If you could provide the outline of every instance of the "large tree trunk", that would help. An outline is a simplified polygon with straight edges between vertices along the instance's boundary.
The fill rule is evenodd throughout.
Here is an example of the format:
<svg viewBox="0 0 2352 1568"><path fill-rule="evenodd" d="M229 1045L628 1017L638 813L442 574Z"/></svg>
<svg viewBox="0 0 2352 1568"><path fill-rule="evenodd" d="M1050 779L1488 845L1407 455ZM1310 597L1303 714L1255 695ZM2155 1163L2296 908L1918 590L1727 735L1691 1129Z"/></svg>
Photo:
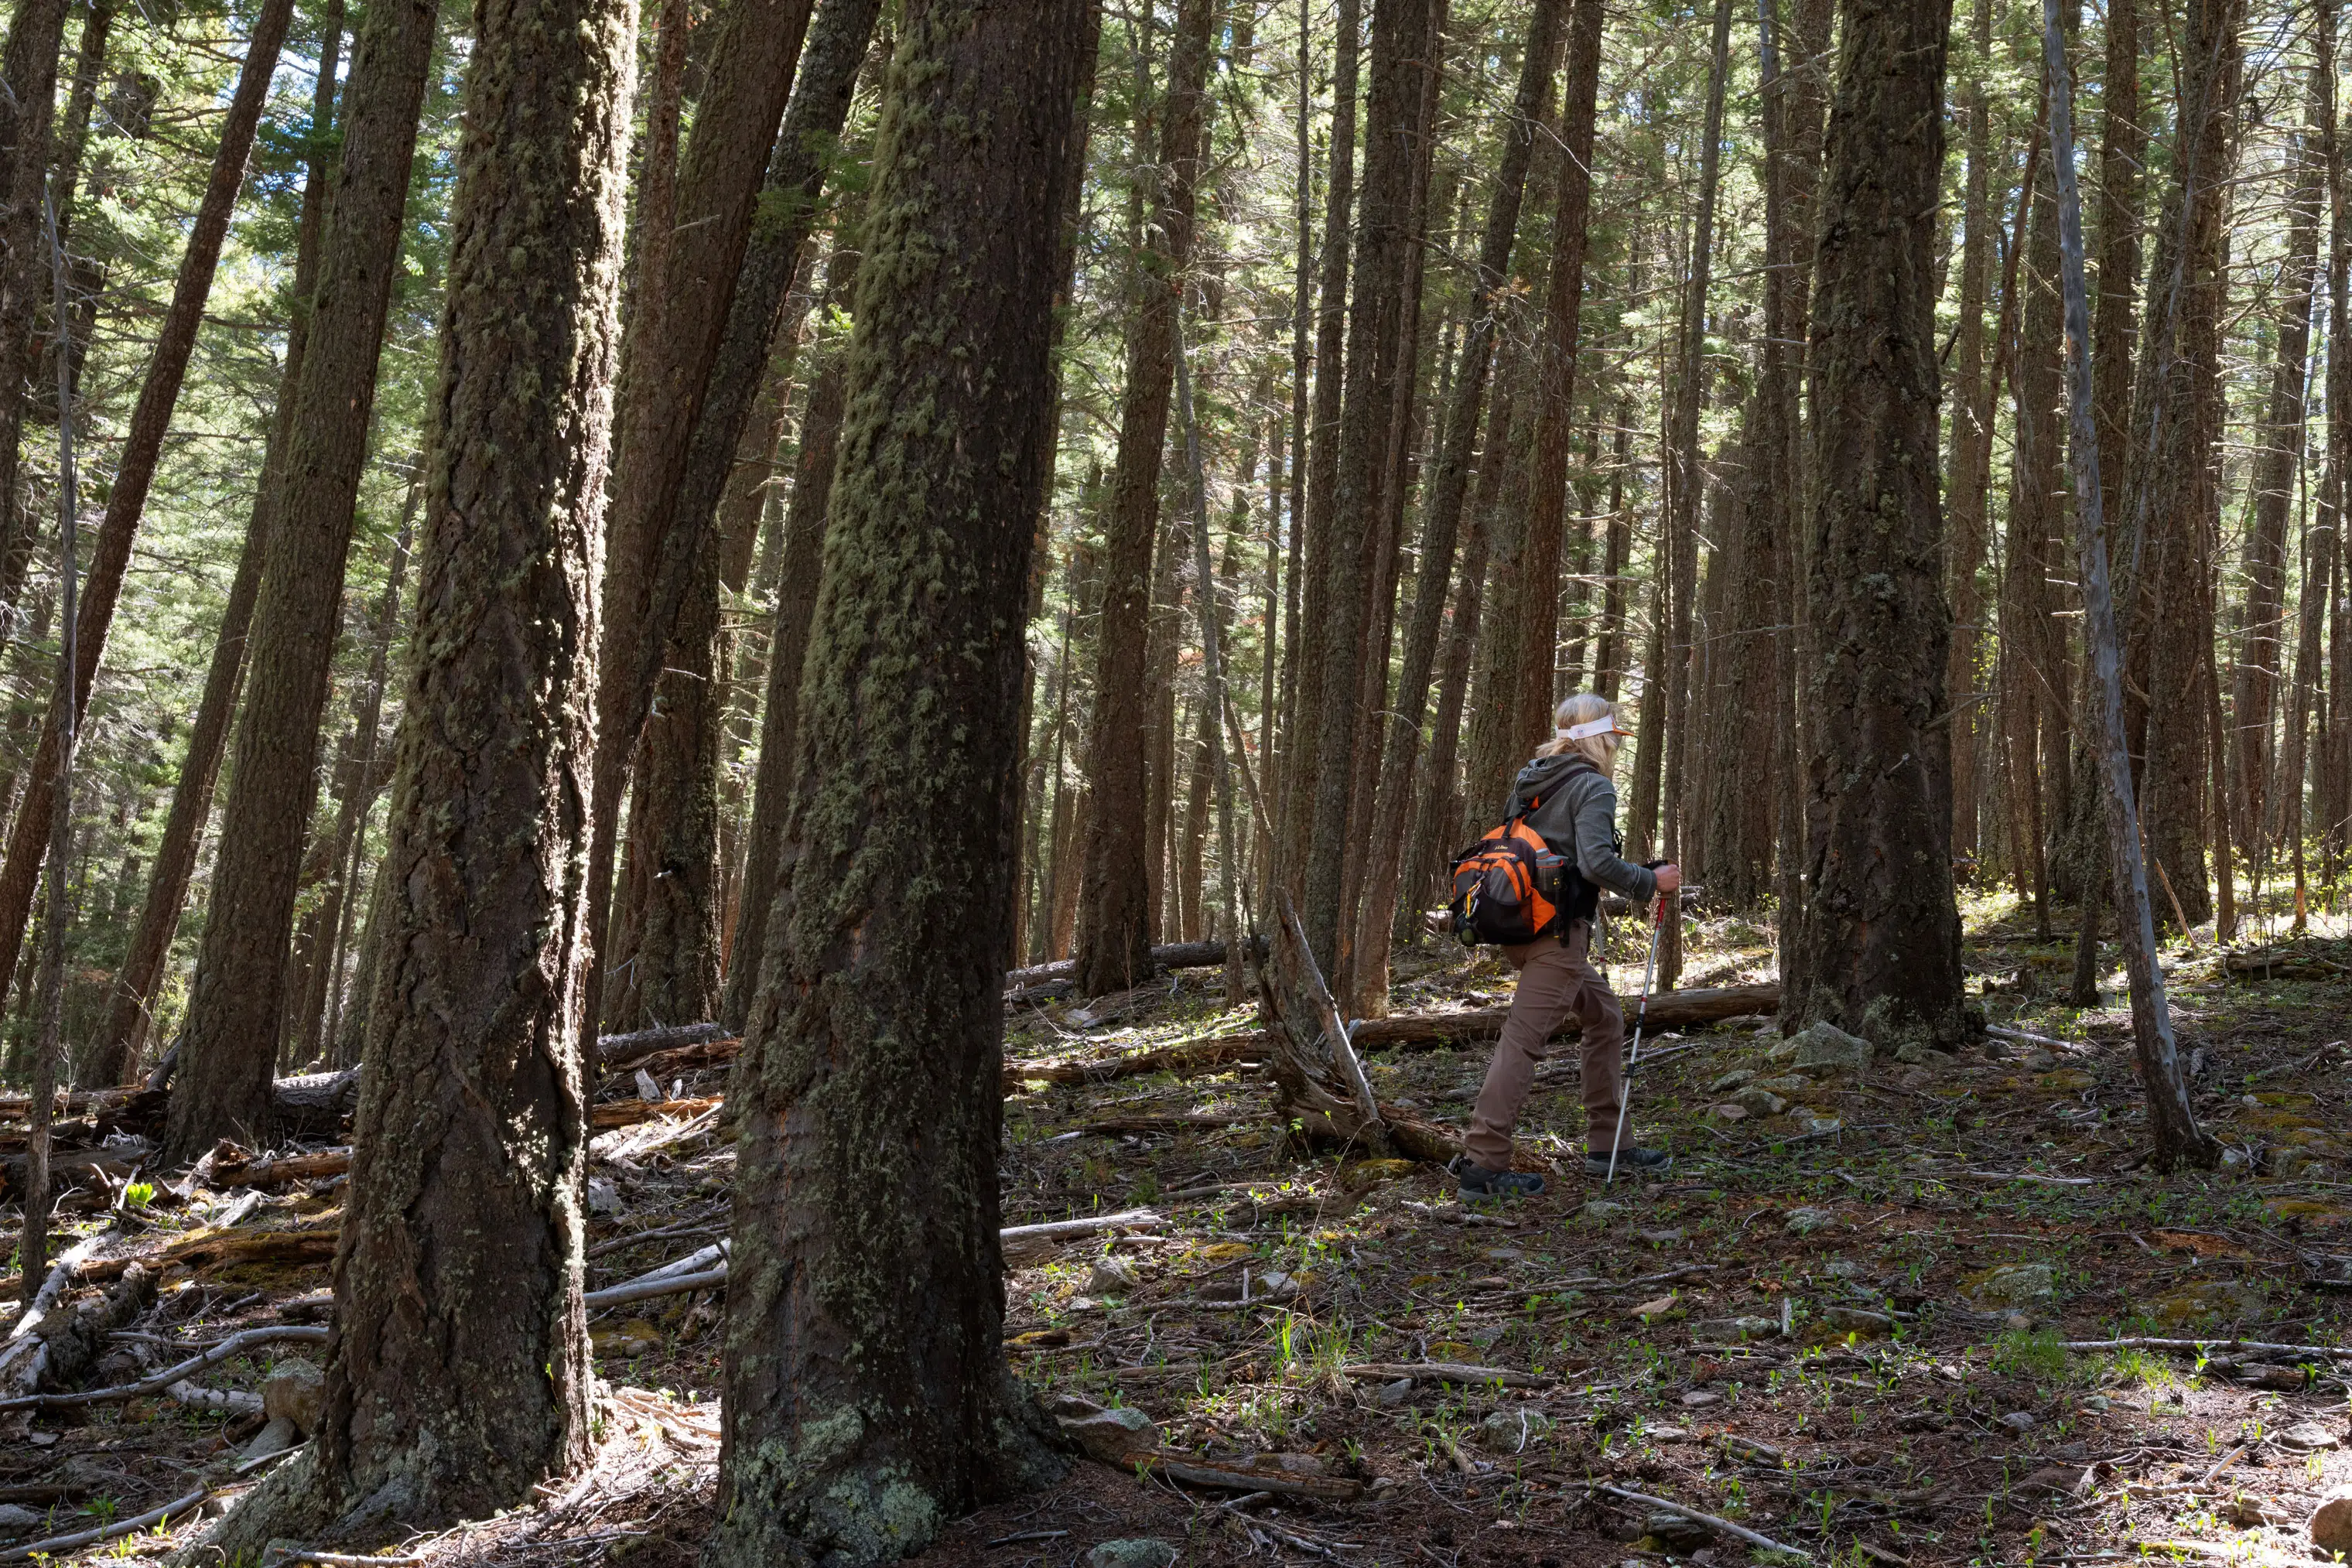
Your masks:
<svg viewBox="0 0 2352 1568"><path fill-rule="evenodd" d="M205 190L131 420L89 563L75 630L74 721L78 727L87 708L142 514L191 355L291 10L291 0L275 0L258 14ZM52 801L58 780L58 710L47 718L0 868L0 978L15 973L41 865L50 845ZM13 452L16 437L0 417L0 444Z"/></svg>
<svg viewBox="0 0 2352 1568"><path fill-rule="evenodd" d="M370 448L369 433L390 289L398 266L419 110L436 31L437 0L382 0L368 10L353 47L341 172L321 252L319 289L293 412L276 517L302 519L304 526L269 529L243 713L237 727L232 779L164 1145L171 1160L194 1160L220 1136L266 1136L293 906L313 798L319 727L328 692L358 487Z"/></svg>
<svg viewBox="0 0 2352 1568"><path fill-rule="evenodd" d="M1643 727L1664 737L1663 794L1665 823L1663 853L1670 862L1685 858L1685 793L1694 772L1691 738L1701 727L1692 716L1694 689L1701 670L1696 630L1696 551L1706 483L1699 423L1707 397L1705 351L1732 2L1717 0L1689 269L1684 290L1680 348L1665 463L1668 485L1665 537L1671 608L1666 660L1658 675L1666 687L1664 705L1643 704ZM1663 894L1655 971L1656 989L1671 991L1679 980L1683 958L1679 893Z"/></svg>
<svg viewBox="0 0 2352 1568"><path fill-rule="evenodd" d="M1087 748L1091 801L1076 937L1081 993L1102 994L1129 987L1151 973L1150 952L1160 913L1150 894L1161 883L1151 851L1154 798L1164 808L1166 796L1151 789L1152 765L1168 742L1151 677L1157 575L1172 577L1173 549L1161 552L1160 572L1154 571L1154 539L1159 531L1160 483L1174 373L1176 310L1192 255L1213 6L1209 0L1181 0L1172 37L1166 94L1160 109L1157 176L1148 237L1136 264L1105 559L1106 583L1097 653L1096 695Z"/></svg>
<svg viewBox="0 0 2352 1568"><path fill-rule="evenodd" d="M1049 441L1051 308L1060 253L1062 164L1078 144L1074 109L1095 39L1095 9L1083 0L1010 5L919 0L908 4L886 93L825 568L803 706L802 772L787 831L795 870L769 930L766 971L737 1078L741 1132L729 1315L719 1524L704 1551L709 1564L764 1564L812 1555L852 1568L915 1552L974 1503L1055 1474L1034 1407L1012 1377L1002 1353L1003 1268L997 1247L1003 959L1014 883L1015 802L1002 784L1016 768L1024 636L1003 606L1024 601ZM889 890L930 884L959 889L958 920ZM921 1312L876 1311L887 1301L923 1303Z"/></svg>
<svg viewBox="0 0 2352 1568"><path fill-rule="evenodd" d="M2148 636L2147 773L2141 786L2145 834L2157 873L2192 926L2214 915L2207 877L2206 836L2210 734L2206 674L2212 630L2205 585L2212 536L2219 524L2219 444L2225 411L2220 361L2228 246L2226 212L2242 62L2238 34L2242 0L2190 0L2182 49L2181 151L2176 158L2176 199L2186 235L2171 377L2158 444L2162 456L2152 482L2166 488L2161 501L2148 509L2144 592L2161 612L2162 634Z"/></svg>
<svg viewBox="0 0 2352 1568"><path fill-rule="evenodd" d="M467 77L415 632L383 880L394 888L356 1113L355 1158L336 1262L336 1322L314 1454L273 1474L214 1535L226 1559L258 1553L272 1536L372 1542L519 1504L541 1479L589 1457L592 1363L582 1306L582 1184L588 1129L580 1019L587 751L593 736L596 535L608 448L634 10L625 0L482 0ZM367 124L362 82L353 129Z"/></svg>
<svg viewBox="0 0 2352 1568"><path fill-rule="evenodd" d="M730 0L711 47L709 83L701 96L677 184L677 235L666 258L661 308L633 321L626 338L615 421L611 504L604 563L603 623L588 882L591 974L585 995L593 1012L602 996L610 956L607 936L620 804L677 612L692 580L693 547L708 526L708 511L679 538L679 491L731 310L759 200L810 18L812 0ZM751 361L755 379L766 358L763 348ZM657 611L657 585L675 597ZM661 568L675 545L667 583Z"/></svg>
<svg viewBox="0 0 2352 1568"><path fill-rule="evenodd" d="M1807 706L1823 717L1807 768L1809 889L1783 1014L1835 1020L1862 1033L1918 1032L1956 1044L1963 1032L1958 921L1949 862L1948 759L1943 718L1949 617L1941 585L1941 524L1937 498L1937 370L1932 316L1948 20L1940 7L1885 0L1845 0L1823 191L1811 331L1814 504L1807 583L1813 654Z"/></svg>
<svg viewBox="0 0 2352 1568"><path fill-rule="evenodd" d="M1300 429L1297 460L1305 467L1300 617L1307 627L1322 629L1329 613L1334 497L1344 390L1348 286L1350 271L1363 0L1336 0L1333 106L1315 345L1311 426ZM1301 635L1286 730L1288 737L1276 809L1284 830L1276 874L1295 892L1303 887L1313 815L1325 683L1326 643L1320 635Z"/></svg>
<svg viewBox="0 0 2352 1568"><path fill-rule="evenodd" d="M2315 805L2326 877L2332 882L2344 847L2347 819L2352 816L2352 640L2345 624L2347 609L2342 592L2346 545L2345 504L2352 447L2352 186L2347 185L2335 68L2340 16L2338 0L2322 0L2315 25L2323 44L2316 72L2321 87L2321 144L2331 214L2328 262L2329 335L2326 387L2326 461L2320 490L2319 519L2329 619L2324 655L2326 700L2319 705Z"/></svg>
<svg viewBox="0 0 2352 1568"><path fill-rule="evenodd" d="M328 140L335 121L338 67L342 45L341 6L335 3L323 16L304 186L299 213L284 362L247 528L140 915L110 995L107 1020L92 1061L92 1076L103 1083L121 1081L135 1068L152 1022L152 1003L161 983L195 866L244 674L247 642L258 593L269 521L279 488L296 384L305 358L331 170Z"/></svg>
<svg viewBox="0 0 2352 1568"><path fill-rule="evenodd" d="M1498 808L1517 770L1550 728L1560 531L1564 513L1591 181L1591 170L1605 5L1579 0L1571 20L1561 119L1561 146L1543 332L1536 361L1537 403L1528 508L1501 530L1488 596L1480 618L1480 643L1465 759L1465 812L1484 819Z"/></svg>

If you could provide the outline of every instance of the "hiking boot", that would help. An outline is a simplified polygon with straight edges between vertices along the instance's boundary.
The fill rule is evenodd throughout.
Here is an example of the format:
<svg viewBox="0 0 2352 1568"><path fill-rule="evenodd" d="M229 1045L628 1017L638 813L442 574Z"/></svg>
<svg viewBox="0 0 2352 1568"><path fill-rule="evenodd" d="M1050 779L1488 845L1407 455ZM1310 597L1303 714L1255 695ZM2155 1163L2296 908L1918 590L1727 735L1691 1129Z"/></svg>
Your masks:
<svg viewBox="0 0 2352 1568"><path fill-rule="evenodd" d="M1616 1152L1615 1166L1618 1174L1661 1175L1672 1166L1673 1156L1667 1152L1633 1145L1624 1145ZM1608 1151L1588 1152L1583 1166L1588 1175L1606 1178L1611 1173L1612 1157Z"/></svg>
<svg viewBox="0 0 2352 1568"><path fill-rule="evenodd" d="M1538 1196L1546 1190L1545 1179L1540 1174L1510 1170L1492 1171L1475 1164L1466 1155L1458 1157L1449 1165L1450 1173L1456 1176L1460 1197L1466 1200L1502 1199Z"/></svg>

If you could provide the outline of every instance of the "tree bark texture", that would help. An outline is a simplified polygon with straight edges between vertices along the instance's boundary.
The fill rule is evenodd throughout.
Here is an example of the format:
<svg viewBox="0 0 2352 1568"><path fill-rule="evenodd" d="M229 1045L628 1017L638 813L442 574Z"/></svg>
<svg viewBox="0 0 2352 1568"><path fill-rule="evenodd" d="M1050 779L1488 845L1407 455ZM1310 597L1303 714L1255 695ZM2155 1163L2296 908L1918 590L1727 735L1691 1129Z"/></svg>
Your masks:
<svg viewBox="0 0 2352 1568"><path fill-rule="evenodd" d="M1203 139L1204 93L1214 7L1210 0L1181 0L1171 39L1165 100L1160 109L1157 176L1146 243L1135 260L1134 295L1126 347L1126 373L1105 547L1105 586L1087 752L1092 800L1076 936L1079 990L1101 995L1136 984L1151 973L1150 952L1160 915L1150 892L1160 883L1152 860L1150 764L1162 742L1160 706L1150 700L1155 544L1160 520L1160 491L1173 383L1177 308L1192 254ZM1172 543L1160 552L1161 572L1172 570Z"/></svg>
<svg viewBox="0 0 2352 1568"><path fill-rule="evenodd" d="M126 436L80 596L75 635L74 723L85 716L150 489L181 390L291 10L291 0L272 0L257 16L206 186ZM0 977L15 974L40 870L51 841L51 803L57 785L60 710L51 712L44 727L0 868ZM16 438L0 417L0 444L13 452Z"/></svg>
<svg viewBox="0 0 2352 1568"><path fill-rule="evenodd" d="M2210 772L2207 665L2211 630L2205 585L2219 515L2224 390L2220 361L2229 236L2226 214L2242 64L2239 35L2243 0L2190 0L2181 51L2183 152L2177 157L2177 197L2185 230L2176 345L2155 483L2165 486L2162 502L2150 507L2142 592L2159 609L2163 634L2149 636L2147 775L2140 784L2146 835L2153 861L2192 926L2213 915L2206 849Z"/></svg>
<svg viewBox="0 0 2352 1568"><path fill-rule="evenodd" d="M1942 7L1885 0L1845 0L1823 185L1811 329L1813 503L1807 562L1812 649L1807 706L1822 719L1807 771L1809 889L1784 1014L1834 1020L1866 1036L1912 1030L1956 1044L1962 1034L1959 927L1949 861L1949 800L1944 685L1950 622L1943 591L1937 465L1937 368L1932 314L1948 18Z"/></svg>
<svg viewBox="0 0 2352 1568"><path fill-rule="evenodd" d="M352 1180L335 1265L337 1305L315 1454L277 1472L226 1521L214 1541L232 1561L278 1534L374 1542L402 1527L428 1529L521 1502L536 1481L587 1458L591 1364L581 1292L587 1112L580 1019L587 758L593 739L598 529L610 429L635 8L625 0L481 0L467 76L418 591L383 881L393 888L359 1091ZM363 81L352 131L367 126Z"/></svg>
<svg viewBox="0 0 2352 1568"><path fill-rule="evenodd" d="M974 1503L1059 1472L1040 1437L1044 1418L1011 1375L1002 1352L1003 1266L997 1244L1003 936L1014 892L1017 800L1003 784L1017 771L1024 635L1004 608L1025 601L1050 431L1052 301L1058 285L1063 162L1078 146L1075 106L1095 42L1095 9L1087 0L915 0L906 6L885 92L824 575L802 700L801 773L786 836L790 883L772 916L764 977L732 1096L743 1103L728 1322L720 1522L704 1551L708 1564L878 1563L918 1550Z"/></svg>
<svg viewBox="0 0 2352 1568"><path fill-rule="evenodd" d="M164 1147L173 1160L194 1159L220 1136L267 1137L268 1097L303 842L315 791L315 758L336 640L359 482L370 450L369 431L390 291L398 266L420 104L436 32L436 0L383 0L368 10L353 46L341 165L323 245L309 345L294 401L278 515L302 524L269 529L244 708L236 731L232 779Z"/></svg>

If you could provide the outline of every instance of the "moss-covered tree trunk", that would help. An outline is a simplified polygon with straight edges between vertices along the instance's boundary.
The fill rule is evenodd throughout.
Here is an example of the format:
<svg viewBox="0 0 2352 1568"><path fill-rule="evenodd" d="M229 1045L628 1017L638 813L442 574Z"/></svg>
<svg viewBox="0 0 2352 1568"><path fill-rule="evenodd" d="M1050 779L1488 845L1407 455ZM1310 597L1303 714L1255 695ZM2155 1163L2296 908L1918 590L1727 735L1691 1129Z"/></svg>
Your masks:
<svg viewBox="0 0 2352 1568"><path fill-rule="evenodd" d="M417 594L383 883L390 888L356 1119L356 1154L334 1272L338 1302L314 1453L276 1473L223 1523L213 1542L229 1562L255 1560L271 1536L373 1542L526 1501L534 1482L586 1457L591 1362L582 1303L585 1083L578 1038L588 748L593 736L598 537L609 436L635 10L629 0L478 0L466 93Z"/></svg>
<svg viewBox="0 0 2352 1568"><path fill-rule="evenodd" d="M791 880L772 917L763 979L731 1098L741 1116L727 1337L721 1521L705 1551L709 1564L875 1563L917 1551L966 1508L1054 1473L1034 1407L1012 1377L1001 1346L1003 1275L997 1240L1003 966L1013 896L1024 627L1007 610L1025 602L1051 407L1049 358L1065 162L1078 142L1074 110L1097 24L1090 0L912 0L887 76L814 635L801 692L801 762L785 847Z"/></svg>
<svg viewBox="0 0 2352 1568"><path fill-rule="evenodd" d="M437 0L382 0L369 7L356 37L347 94L342 158L322 247L309 344L295 397L277 515L301 524L268 530L246 687L207 915L163 1147L172 1161L194 1159L222 1135L255 1135L269 1125L269 1094L305 833L315 797L317 737L326 703L359 484L371 450L370 429L385 319L399 260L419 110L436 35Z"/></svg>
<svg viewBox="0 0 2352 1568"><path fill-rule="evenodd" d="M1783 1014L1833 1020L1862 1032L1909 1030L1956 1043L1962 1033L1959 925L1949 860L1948 758L1943 720L1949 615L1943 591L1937 450L1938 366L1933 328L1948 16L1943 6L1896 0L1845 0L1821 205L1811 333L1814 506L1807 521L1812 657L1806 706L1821 726L1807 769L1809 889Z"/></svg>

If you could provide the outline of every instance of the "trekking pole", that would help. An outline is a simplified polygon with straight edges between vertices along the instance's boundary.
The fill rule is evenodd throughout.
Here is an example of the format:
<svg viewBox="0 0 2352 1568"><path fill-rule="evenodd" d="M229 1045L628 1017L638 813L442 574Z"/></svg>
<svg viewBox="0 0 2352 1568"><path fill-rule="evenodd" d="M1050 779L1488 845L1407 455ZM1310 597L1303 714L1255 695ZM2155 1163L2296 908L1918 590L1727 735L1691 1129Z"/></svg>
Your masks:
<svg viewBox="0 0 2352 1568"><path fill-rule="evenodd" d="M1609 1168L1604 1186L1612 1186L1630 1108L1632 1077L1638 1057L1666 909L1666 896L1661 892L1654 899L1656 911L1632 1047L1626 1067L1616 1134L1611 1153Z"/></svg>

